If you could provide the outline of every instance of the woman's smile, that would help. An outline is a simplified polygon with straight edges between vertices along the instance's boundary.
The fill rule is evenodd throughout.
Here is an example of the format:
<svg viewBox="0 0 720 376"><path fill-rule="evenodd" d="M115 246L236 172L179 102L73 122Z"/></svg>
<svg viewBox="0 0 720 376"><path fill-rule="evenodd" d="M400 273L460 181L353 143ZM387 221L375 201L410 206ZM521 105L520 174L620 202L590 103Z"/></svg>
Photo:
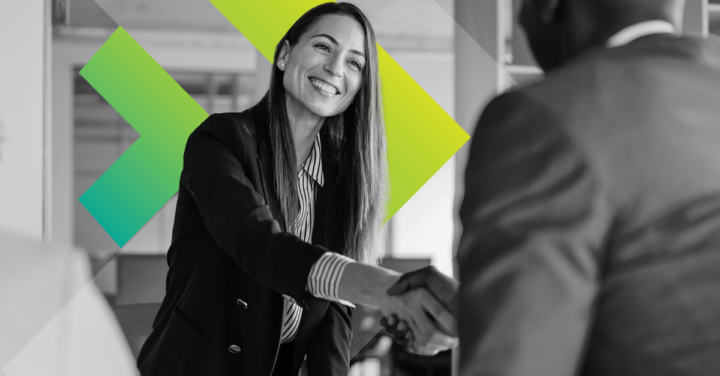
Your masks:
<svg viewBox="0 0 720 376"><path fill-rule="evenodd" d="M317 78L311 77L310 76L309 80L314 88L322 95L329 97L334 97L340 94L340 90L335 86Z"/></svg>

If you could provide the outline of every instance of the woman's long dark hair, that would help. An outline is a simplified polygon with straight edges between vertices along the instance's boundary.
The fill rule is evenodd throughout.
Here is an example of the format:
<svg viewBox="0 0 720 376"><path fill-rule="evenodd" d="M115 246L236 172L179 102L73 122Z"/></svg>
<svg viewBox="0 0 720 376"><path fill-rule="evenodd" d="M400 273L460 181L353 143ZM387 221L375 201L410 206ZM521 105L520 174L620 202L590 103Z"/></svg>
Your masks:
<svg viewBox="0 0 720 376"><path fill-rule="evenodd" d="M335 250L359 261L374 264L382 257L385 246L382 225L384 219L388 194L386 189L387 171L385 136L378 72L378 61L376 43L373 29L364 14L354 5L347 3L325 3L311 9L296 21L277 45L274 57L275 63L286 40L293 47L307 29L325 15L344 15L356 20L364 29L366 61L362 74L361 85L353 101L343 113L326 119L322 130L332 142L334 150L338 151L339 174L331 209L339 220L334 227L342 232L342 249ZM267 99L270 138L274 164L276 190L288 230L292 231L298 227L296 220L299 210L299 198L296 191L297 177L295 149L286 106L286 93L283 83L283 72L274 64Z"/></svg>

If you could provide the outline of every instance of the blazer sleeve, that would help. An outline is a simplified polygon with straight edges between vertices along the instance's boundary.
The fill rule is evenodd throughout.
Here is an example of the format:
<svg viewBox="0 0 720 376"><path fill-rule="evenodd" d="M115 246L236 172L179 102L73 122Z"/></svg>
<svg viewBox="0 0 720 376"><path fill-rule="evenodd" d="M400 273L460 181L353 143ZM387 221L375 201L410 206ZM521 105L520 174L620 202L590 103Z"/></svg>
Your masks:
<svg viewBox="0 0 720 376"><path fill-rule="evenodd" d="M307 294L305 288L311 266L328 250L320 246L309 244L293 234L282 231L278 223L273 217L269 208L248 177L252 169L257 169L256 155L250 155L245 144L251 136L242 125L224 115L211 115L190 137L187 143L184 156L183 182L195 200L204 223L217 245L230 256L241 269L256 281L303 303Z"/></svg>
<svg viewBox="0 0 720 376"><path fill-rule="evenodd" d="M552 114L517 92L497 98L485 109L474 134L465 177L465 194L460 213L463 229L458 252L461 285L460 292L460 375L508 375L563 376L575 375L582 356L591 321L594 300L598 291L602 245L611 221L610 209L601 184L587 160Z"/></svg>

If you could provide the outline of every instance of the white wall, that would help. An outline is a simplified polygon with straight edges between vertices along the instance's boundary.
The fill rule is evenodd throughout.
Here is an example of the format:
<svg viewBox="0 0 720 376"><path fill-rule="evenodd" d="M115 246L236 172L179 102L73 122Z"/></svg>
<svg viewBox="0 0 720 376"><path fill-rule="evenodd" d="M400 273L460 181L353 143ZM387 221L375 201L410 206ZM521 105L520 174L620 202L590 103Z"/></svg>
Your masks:
<svg viewBox="0 0 720 376"><path fill-rule="evenodd" d="M39 239L43 239L44 223L43 204L44 186L44 160L45 88L46 31L45 12L46 1L32 0L4 1L0 3L0 120L4 125L4 141L0 146L0 227Z"/></svg>

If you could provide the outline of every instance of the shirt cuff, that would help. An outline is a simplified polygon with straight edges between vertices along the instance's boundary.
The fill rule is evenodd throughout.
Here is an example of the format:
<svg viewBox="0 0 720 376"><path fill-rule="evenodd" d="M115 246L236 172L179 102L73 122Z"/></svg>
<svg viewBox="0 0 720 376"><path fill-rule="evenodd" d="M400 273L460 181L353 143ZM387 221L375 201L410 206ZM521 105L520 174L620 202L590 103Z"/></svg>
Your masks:
<svg viewBox="0 0 720 376"><path fill-rule="evenodd" d="M355 309L355 305L347 301L338 298L339 285L345 268L349 263L356 262L353 259L333 252L325 252L313 265L309 273L306 287L306 291L314 296L319 298L337 302Z"/></svg>

